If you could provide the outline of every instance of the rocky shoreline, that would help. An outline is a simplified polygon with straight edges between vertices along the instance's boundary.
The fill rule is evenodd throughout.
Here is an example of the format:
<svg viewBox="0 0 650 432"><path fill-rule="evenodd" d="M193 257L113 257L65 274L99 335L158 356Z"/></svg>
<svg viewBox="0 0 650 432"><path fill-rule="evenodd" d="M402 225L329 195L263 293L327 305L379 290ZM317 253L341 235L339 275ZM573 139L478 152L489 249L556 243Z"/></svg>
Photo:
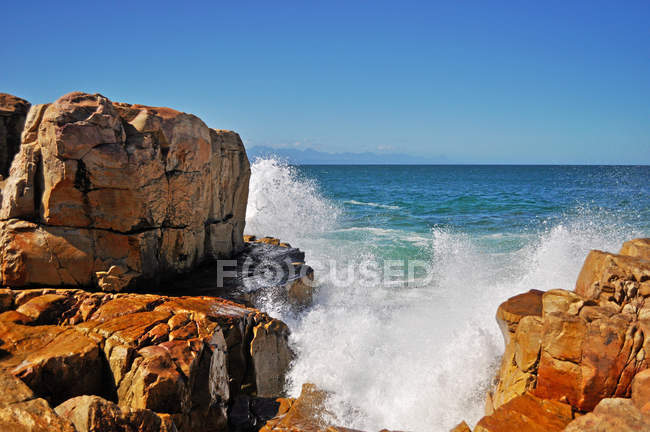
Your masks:
<svg viewBox="0 0 650 432"><path fill-rule="evenodd" d="M198 117L170 109L112 102L103 96L74 92L50 104L36 105L10 95L0 94L0 383L0 431L148 431L347 431L324 422L326 393L305 382L299 398L284 398L285 375L293 357L288 341L289 327L259 310L265 298L272 297L298 312L312 302L314 274L301 251L272 237L243 236L250 167L242 141L236 133L208 128ZM650 372L648 368L650 305L650 238L627 241L618 254L594 251L588 255L573 291L558 289L544 292L533 289L501 303L496 315L507 345L494 384L486 397L485 414L473 432L530 431L650 431ZM472 431L463 421L453 431Z"/></svg>
<svg viewBox="0 0 650 432"><path fill-rule="evenodd" d="M593 250L587 256L573 291L558 289L543 292L535 290L516 296L502 303L497 312L497 320L503 332L506 347L493 389L486 397L486 414L474 428L474 432L525 431L622 431L650 431L650 373L647 354L650 349L650 338L646 337L650 328L650 239L636 239L624 243L618 254ZM460 424L454 431L469 431L467 424Z"/></svg>

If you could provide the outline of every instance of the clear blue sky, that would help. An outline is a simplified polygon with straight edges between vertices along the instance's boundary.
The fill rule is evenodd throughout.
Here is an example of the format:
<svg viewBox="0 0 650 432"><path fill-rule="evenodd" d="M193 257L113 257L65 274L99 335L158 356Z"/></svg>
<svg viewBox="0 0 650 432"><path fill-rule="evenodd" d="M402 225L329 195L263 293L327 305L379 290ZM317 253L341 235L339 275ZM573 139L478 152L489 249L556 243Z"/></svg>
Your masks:
<svg viewBox="0 0 650 432"><path fill-rule="evenodd" d="M3 4L0 89L37 103L51 101L72 90L100 92L114 101L167 106L199 115L210 127L235 129L248 145L297 146L333 152L352 151L396 152L428 156L444 155L456 162L497 163L650 163L650 1L512 1L384 2L371 1L181 2L8 1Z"/></svg>

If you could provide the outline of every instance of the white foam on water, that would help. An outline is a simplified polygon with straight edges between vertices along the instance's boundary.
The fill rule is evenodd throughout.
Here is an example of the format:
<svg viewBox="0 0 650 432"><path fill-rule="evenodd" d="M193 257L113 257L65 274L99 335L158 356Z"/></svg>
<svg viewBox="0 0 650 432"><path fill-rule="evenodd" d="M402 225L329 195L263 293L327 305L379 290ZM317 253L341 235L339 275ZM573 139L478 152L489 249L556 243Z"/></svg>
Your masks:
<svg viewBox="0 0 650 432"><path fill-rule="evenodd" d="M363 206L373 207L396 210L401 208L399 206L382 204L371 202L364 202L353 200L347 200L349 201L344 201L344 204L347 204Z"/></svg>
<svg viewBox="0 0 650 432"><path fill-rule="evenodd" d="M298 356L288 376L287 389L291 395L298 396L302 383L311 382L332 393L327 402L332 424L370 431L383 428L412 431L447 431L463 419L473 424L483 415L484 398L503 351L503 341L494 318L498 305L510 296L532 289L572 288L585 256L590 249L617 250L623 241L642 234L618 224L615 215L580 211L545 229L522 248L512 252L493 251L471 235L446 229L433 229L424 248L427 253L432 280L424 286L410 287L358 284L336 285L328 272L332 264L342 268L348 262L371 262L377 259L373 254L373 241L386 238L384 230L369 228L362 240L329 239L316 236L337 229L338 208L322 196L312 181L300 178L292 168L275 160L256 160L252 167L251 192L247 216L247 233L277 236L306 251L308 263L322 263L315 273L321 286L314 306L299 317L286 314L271 301L265 307L286 321L292 329L291 342Z"/></svg>

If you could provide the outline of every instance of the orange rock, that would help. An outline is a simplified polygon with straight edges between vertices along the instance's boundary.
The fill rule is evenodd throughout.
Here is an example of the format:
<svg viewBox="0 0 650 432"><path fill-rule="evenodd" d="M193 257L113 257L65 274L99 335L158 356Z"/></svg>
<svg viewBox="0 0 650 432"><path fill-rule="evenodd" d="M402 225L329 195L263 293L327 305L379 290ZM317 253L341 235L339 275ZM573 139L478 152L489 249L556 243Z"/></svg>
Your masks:
<svg viewBox="0 0 650 432"><path fill-rule="evenodd" d="M621 255L625 255L640 258L647 261L650 261L650 238L638 238L625 242L622 247L619 253Z"/></svg>
<svg viewBox="0 0 650 432"><path fill-rule="evenodd" d="M1 406L0 407L0 430L14 432L77 432L73 424L66 419L61 418L55 413L44 399L38 398Z"/></svg>
<svg viewBox="0 0 650 432"><path fill-rule="evenodd" d="M165 422L155 413L149 410L137 410L119 406L98 396L80 396L68 400L55 408L55 412L61 417L67 419L73 423L78 432L99 432L103 431L124 432L158 432L175 430L175 426Z"/></svg>
<svg viewBox="0 0 650 432"><path fill-rule="evenodd" d="M626 298L632 298L640 290L642 285L646 287L650 279L650 261L643 260L638 257L612 254L595 250L589 253L576 282L575 293L587 299L600 300L610 300L620 305Z"/></svg>
<svg viewBox="0 0 650 432"><path fill-rule="evenodd" d="M560 402L540 399L528 393L513 399L496 410L492 415L483 417L475 427L474 432L548 432L561 431L573 418L571 406Z"/></svg>
<svg viewBox="0 0 650 432"><path fill-rule="evenodd" d="M650 416L643 413L638 409L630 399L622 398L605 398L599 403L592 412L578 418L573 421L566 427L565 432L605 432L609 431L622 432L629 432L650 431Z"/></svg>
<svg viewBox="0 0 650 432"><path fill-rule="evenodd" d="M157 295L90 293L78 290L54 289L10 291L12 306L32 315L39 323L13 309L0 314L0 347L4 355L0 359L0 367L23 379L37 394L58 403L77 396L93 394L115 397L122 414L117 413L104 403L97 405L95 399L67 404L82 407L82 418L94 418L93 413L114 418L128 417L129 412L146 409L166 414L166 424L174 423L180 432L204 432L223 429L226 425L226 414L231 398L245 388L255 393L281 392L290 359L287 326L253 309L214 297L170 297ZM29 321L31 325L16 324Z"/></svg>
<svg viewBox="0 0 650 432"><path fill-rule="evenodd" d="M496 318L507 343L511 335L515 332L517 325L524 316L541 316L542 312L542 298L543 292L538 290L531 290L526 293L515 296L502 303L497 310Z"/></svg>
<svg viewBox="0 0 650 432"><path fill-rule="evenodd" d="M85 336L76 330L53 326L27 326L3 322L0 325L0 349L9 353L0 359L0 368L7 370L24 381L27 385L39 395L56 403L74 396L85 394L102 394L104 367L104 363L97 340Z"/></svg>
<svg viewBox="0 0 650 432"><path fill-rule="evenodd" d="M338 429L329 427L321 418L325 412L324 404L327 393L320 390L312 384L307 383L302 385L302 390L300 396L296 399L286 399L280 400L280 405L277 416L267 422L260 430L260 432L308 431L320 431L331 430L335 431Z"/></svg>
<svg viewBox="0 0 650 432"><path fill-rule="evenodd" d="M28 285L59 286L96 286L107 291L119 291L142 280L158 278L190 270L206 259L228 257L243 247L243 233L250 169L242 142L237 133L209 129L198 117L169 109L113 103L103 96L75 92L66 95L51 104L34 106L22 120L25 125L22 142L1 195L0 214L0 243L2 247L0 274L0 284L17 287ZM0 114L3 103L9 98L5 94L0 101ZM0 169L2 165L2 149L0 144Z"/></svg>
<svg viewBox="0 0 650 432"><path fill-rule="evenodd" d="M279 374L274 371L282 371L287 369L292 358L292 354L285 341L289 333L288 327L282 322L278 320L272 320L267 322L258 324L253 330L253 338L250 347L250 353L255 371L256 375L256 381L257 395L261 397L271 397L282 393L284 385L284 374Z"/></svg>
<svg viewBox="0 0 650 432"><path fill-rule="evenodd" d="M631 397L636 407L644 413L650 415L650 368L636 374L633 380Z"/></svg>
<svg viewBox="0 0 650 432"><path fill-rule="evenodd" d="M450 432L472 432L470 427L468 426L466 422L463 421L452 429L451 430Z"/></svg>
<svg viewBox="0 0 650 432"><path fill-rule="evenodd" d="M264 243L273 245L277 246L280 244L280 240L276 238L270 237L262 237L264 238L257 239L256 242L259 243Z"/></svg>
<svg viewBox="0 0 650 432"><path fill-rule="evenodd" d="M70 297L56 294L46 294L32 299L17 308L17 312L29 317L31 321L37 324L41 324L51 322L57 320L62 313L66 310L66 303L70 301Z"/></svg>

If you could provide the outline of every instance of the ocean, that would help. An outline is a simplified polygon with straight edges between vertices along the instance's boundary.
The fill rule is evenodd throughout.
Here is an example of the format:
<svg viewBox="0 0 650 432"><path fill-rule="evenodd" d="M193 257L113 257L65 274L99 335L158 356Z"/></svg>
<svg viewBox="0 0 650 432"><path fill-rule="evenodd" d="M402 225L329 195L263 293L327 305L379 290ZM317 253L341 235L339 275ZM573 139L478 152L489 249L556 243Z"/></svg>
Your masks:
<svg viewBox="0 0 650 432"><path fill-rule="evenodd" d="M291 343L297 355L291 367L286 388L289 395L298 396L302 383L310 382L331 393L326 405L333 424L364 430L447 431L463 419L473 425L483 414L485 394L496 372L505 345L494 317L498 305L509 297L531 289L572 288L585 257L590 249L617 251L626 239L650 236L650 166L291 166L272 158L253 160L246 233L275 236L306 252L306 262L315 268L318 290L313 307L297 313L274 298L263 299L263 307L272 315L282 319L292 328Z"/></svg>

